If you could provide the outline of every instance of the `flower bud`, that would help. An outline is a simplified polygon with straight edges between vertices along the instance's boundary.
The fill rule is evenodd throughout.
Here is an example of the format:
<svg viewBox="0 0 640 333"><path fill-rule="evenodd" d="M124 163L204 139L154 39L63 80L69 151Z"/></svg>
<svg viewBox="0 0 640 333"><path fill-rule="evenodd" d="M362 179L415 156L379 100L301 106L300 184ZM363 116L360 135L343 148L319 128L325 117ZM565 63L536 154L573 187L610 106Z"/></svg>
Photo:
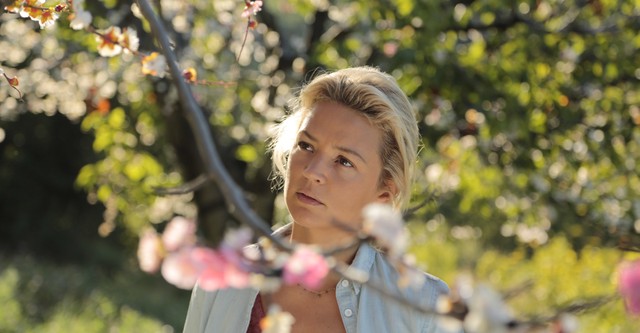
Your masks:
<svg viewBox="0 0 640 333"><path fill-rule="evenodd" d="M7 78L7 80L12 87L17 87L19 85L19 81L17 77L12 77L14 78Z"/></svg>

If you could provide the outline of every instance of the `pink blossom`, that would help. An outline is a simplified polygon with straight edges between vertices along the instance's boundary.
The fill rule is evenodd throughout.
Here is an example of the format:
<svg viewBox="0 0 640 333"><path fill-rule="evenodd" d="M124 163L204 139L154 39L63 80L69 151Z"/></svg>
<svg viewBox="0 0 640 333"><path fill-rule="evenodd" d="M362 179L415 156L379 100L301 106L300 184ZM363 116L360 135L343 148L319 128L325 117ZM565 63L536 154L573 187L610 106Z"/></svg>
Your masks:
<svg viewBox="0 0 640 333"><path fill-rule="evenodd" d="M250 228L244 227L243 228L231 229L227 231L223 240L218 250L223 254L226 259L239 266L244 266L242 254L246 246L250 244L253 236L253 232Z"/></svg>
<svg viewBox="0 0 640 333"><path fill-rule="evenodd" d="M249 16L255 15L260 11L262 10L263 2L262 0L258 0L252 1L246 0L245 3L245 8L242 13L241 16L244 18L251 17Z"/></svg>
<svg viewBox="0 0 640 333"><path fill-rule="evenodd" d="M162 235L162 241L167 251L174 251L183 246L192 245L196 239L195 235L196 229L196 225L195 221L179 216L175 216L168 224Z"/></svg>
<svg viewBox="0 0 640 333"><path fill-rule="evenodd" d="M194 259L193 254L194 248L183 248L182 250L170 254L163 262L161 272L164 279L168 282L182 289L189 289L193 288L199 276L203 269L202 263L201 263Z"/></svg>
<svg viewBox="0 0 640 333"><path fill-rule="evenodd" d="M619 286L618 287L620 293L625 300L626 307L628 312L634 315L640 315L640 260L622 263L619 267L618 272L619 272L618 279Z"/></svg>
<svg viewBox="0 0 640 333"><path fill-rule="evenodd" d="M329 271L329 265L323 256L308 246L297 246L292 255L284 266L283 279L286 284L290 284L299 283L308 288L314 289L319 287L322 281Z"/></svg>
<svg viewBox="0 0 640 333"><path fill-rule="evenodd" d="M249 245L253 237L253 233L251 229L247 227L241 227L243 228L232 229L228 230L225 235L222 246L230 249L236 251L241 251L245 246Z"/></svg>
<svg viewBox="0 0 640 333"><path fill-rule="evenodd" d="M232 261L221 252L212 251L208 249L202 249L202 251L194 253L195 257L204 264L204 268L201 274L198 283L202 289L211 291L228 287L237 288L243 288L249 286L249 273L240 268L236 263Z"/></svg>
<svg viewBox="0 0 640 333"><path fill-rule="evenodd" d="M159 236L153 228L146 228L141 235L137 252L137 255L140 268L147 273L155 273L160 267L162 256L161 244Z"/></svg>
<svg viewBox="0 0 640 333"><path fill-rule="evenodd" d="M185 247L179 251L171 254L167 257L162 266L162 274L166 281L182 289L192 289L197 281L202 289L210 291L231 287L238 288L243 288L249 286L249 274L238 266L226 258L222 253L206 247Z"/></svg>

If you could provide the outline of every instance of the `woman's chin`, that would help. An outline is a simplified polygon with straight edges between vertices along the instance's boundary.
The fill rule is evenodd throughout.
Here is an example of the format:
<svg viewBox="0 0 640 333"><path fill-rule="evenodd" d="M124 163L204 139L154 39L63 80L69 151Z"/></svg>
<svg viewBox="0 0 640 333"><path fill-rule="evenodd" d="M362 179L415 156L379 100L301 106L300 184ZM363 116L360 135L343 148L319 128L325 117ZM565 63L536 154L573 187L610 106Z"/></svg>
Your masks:
<svg viewBox="0 0 640 333"><path fill-rule="evenodd" d="M331 223L325 219L320 218L311 214L298 214L294 215L292 214L293 223L299 226L307 228L313 228L330 227Z"/></svg>

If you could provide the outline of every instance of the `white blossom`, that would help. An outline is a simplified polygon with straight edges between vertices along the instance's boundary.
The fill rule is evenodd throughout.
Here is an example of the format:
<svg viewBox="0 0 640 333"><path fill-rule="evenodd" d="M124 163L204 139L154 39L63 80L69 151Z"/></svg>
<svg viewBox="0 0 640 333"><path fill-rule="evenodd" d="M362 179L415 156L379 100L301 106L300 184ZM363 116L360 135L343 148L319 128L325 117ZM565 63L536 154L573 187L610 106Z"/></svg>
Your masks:
<svg viewBox="0 0 640 333"><path fill-rule="evenodd" d="M122 46L118 42L122 33L120 27L109 27L108 29L103 31L99 31L99 33L96 37L96 41L98 42L98 51L101 56L106 57L112 57L117 55L122 52Z"/></svg>
<svg viewBox="0 0 640 333"><path fill-rule="evenodd" d="M390 257L400 257L405 250L408 244L408 235L405 228L402 216L399 212L392 209L389 205L374 203L366 206L363 211L364 219L363 228L363 232L375 238L377 244L387 250Z"/></svg>
<svg viewBox="0 0 640 333"><path fill-rule="evenodd" d="M504 302L500 294L485 284L477 284L468 276L464 275L459 277L451 296L443 296L438 300L437 307L438 313L443 314L439 317L438 324L439 329L444 332L455 333L463 332L468 333L501 333L514 332L509 326L514 320L513 314ZM462 313L451 313L459 308L461 303L467 310L466 314ZM459 320L458 315L464 315L463 321Z"/></svg>
<svg viewBox="0 0 640 333"><path fill-rule="evenodd" d="M181 216L176 216L168 223L162 235L162 241L166 251L175 251L183 246L195 244L196 239L196 235L195 235L197 226L195 221Z"/></svg>
<svg viewBox="0 0 640 333"><path fill-rule="evenodd" d="M467 332L482 333L498 333L507 332L507 324L513 320L512 314L498 293L485 284L478 284L473 290L473 295L467 302L469 308L469 312L465 318L464 323L464 327Z"/></svg>
<svg viewBox="0 0 640 333"><path fill-rule="evenodd" d="M153 52L148 56L144 57L142 61L143 65L142 70L143 73L163 78L165 76L167 63L166 62L166 58L162 55L158 54L157 52Z"/></svg>
<svg viewBox="0 0 640 333"><path fill-rule="evenodd" d="M139 39L136 30L131 28L126 28L120 36L119 42L123 47L125 53L130 53L138 51L139 45Z"/></svg>
<svg viewBox="0 0 640 333"><path fill-rule="evenodd" d="M148 273L155 273L160 267L162 260L162 254L160 237L153 228L147 228L141 234L137 251L137 255L140 269Z"/></svg>
<svg viewBox="0 0 640 333"><path fill-rule="evenodd" d="M231 229L227 231L224 237L223 245L233 250L240 251L245 247L250 244L253 236L253 232L250 228L246 227L240 227L242 228Z"/></svg>
<svg viewBox="0 0 640 333"><path fill-rule="evenodd" d="M269 311L266 317L262 319L261 323L263 333L287 333L291 332L291 327L295 321L295 319L290 313L282 311L279 306L274 304L269 307Z"/></svg>
<svg viewBox="0 0 640 333"><path fill-rule="evenodd" d="M91 13L85 10L85 4L84 0L74 0L72 3L72 10L74 14L73 18L70 23L71 28L75 30L81 30L91 25L92 17Z"/></svg>

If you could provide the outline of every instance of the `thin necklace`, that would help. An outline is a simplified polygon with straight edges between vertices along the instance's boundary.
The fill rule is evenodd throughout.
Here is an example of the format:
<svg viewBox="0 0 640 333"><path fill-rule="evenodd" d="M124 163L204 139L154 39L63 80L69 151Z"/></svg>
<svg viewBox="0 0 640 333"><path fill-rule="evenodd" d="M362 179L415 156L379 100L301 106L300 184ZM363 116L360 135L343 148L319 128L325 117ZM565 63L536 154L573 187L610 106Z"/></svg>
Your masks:
<svg viewBox="0 0 640 333"><path fill-rule="evenodd" d="M331 288L321 291L316 291L310 290L298 283L297 286L303 290L318 297L321 297L326 294L330 292L335 290L336 288L335 286Z"/></svg>

